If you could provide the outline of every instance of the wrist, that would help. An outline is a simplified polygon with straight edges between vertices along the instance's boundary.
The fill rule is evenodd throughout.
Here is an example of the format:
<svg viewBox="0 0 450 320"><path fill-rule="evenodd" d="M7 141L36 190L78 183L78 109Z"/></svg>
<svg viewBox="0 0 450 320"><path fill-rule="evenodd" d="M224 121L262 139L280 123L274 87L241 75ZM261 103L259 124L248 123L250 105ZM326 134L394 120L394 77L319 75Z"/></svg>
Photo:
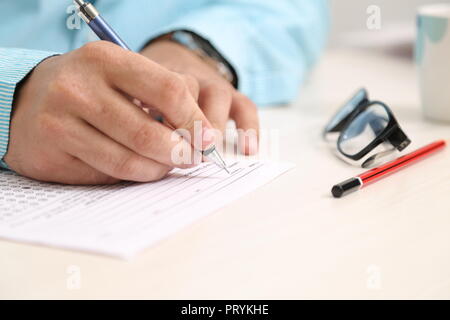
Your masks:
<svg viewBox="0 0 450 320"><path fill-rule="evenodd" d="M216 71L217 75L218 74L237 89L238 87L238 79L237 74L232 66L210 42L197 34L187 30L178 30L176 31L165 34L150 41L150 45L155 42L166 41L178 44L191 52L199 58L206 64Z"/></svg>
<svg viewBox="0 0 450 320"><path fill-rule="evenodd" d="M48 74L48 67L53 64L62 56L58 55L53 55L43 60L39 63L17 84L12 107L12 115L13 117L21 105L29 105L36 98L36 94L39 94L39 89L35 89L35 84L39 84L42 83L41 74L46 73Z"/></svg>

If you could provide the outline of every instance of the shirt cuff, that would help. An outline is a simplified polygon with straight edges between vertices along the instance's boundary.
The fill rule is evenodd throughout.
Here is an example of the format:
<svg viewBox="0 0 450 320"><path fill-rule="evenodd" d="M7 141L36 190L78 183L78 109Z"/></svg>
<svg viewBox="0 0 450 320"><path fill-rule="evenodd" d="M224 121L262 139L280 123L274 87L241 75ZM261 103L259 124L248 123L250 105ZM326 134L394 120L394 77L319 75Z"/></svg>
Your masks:
<svg viewBox="0 0 450 320"><path fill-rule="evenodd" d="M10 122L14 96L18 85L38 64L47 58L56 54L54 53L31 50L20 49L0 48L0 168L9 169L6 163L3 161L8 149L10 134Z"/></svg>
<svg viewBox="0 0 450 320"><path fill-rule="evenodd" d="M291 101L298 95L299 85L304 79L306 68L304 65L297 66L297 70L288 70L278 67L268 70L261 61L249 63L249 59L256 60L260 58L248 53L255 47L251 47L247 44L254 42L256 37L252 28L246 28L247 32L242 32L243 27L241 21L237 21L234 24L232 19L227 25L227 32L225 32L222 24L211 24L209 19L204 19L203 13L192 13L160 30L160 35L178 30L188 30L195 33L210 42L215 48L229 63L234 69L239 80L239 90L253 100L260 107L283 103Z"/></svg>

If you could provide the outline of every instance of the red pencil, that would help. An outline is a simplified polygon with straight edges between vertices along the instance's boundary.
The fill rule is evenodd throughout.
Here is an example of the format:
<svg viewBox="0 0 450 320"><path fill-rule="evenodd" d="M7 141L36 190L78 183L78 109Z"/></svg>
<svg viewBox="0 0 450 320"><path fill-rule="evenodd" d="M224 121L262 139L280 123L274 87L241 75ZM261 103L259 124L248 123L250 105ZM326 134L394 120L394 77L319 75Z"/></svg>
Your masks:
<svg viewBox="0 0 450 320"><path fill-rule="evenodd" d="M424 147L411 153L401 157L380 167L371 170L343 182L333 187L332 193L335 198L340 198L358 190L370 183L376 181L409 165L429 155L445 148L447 142L443 141L438 141Z"/></svg>

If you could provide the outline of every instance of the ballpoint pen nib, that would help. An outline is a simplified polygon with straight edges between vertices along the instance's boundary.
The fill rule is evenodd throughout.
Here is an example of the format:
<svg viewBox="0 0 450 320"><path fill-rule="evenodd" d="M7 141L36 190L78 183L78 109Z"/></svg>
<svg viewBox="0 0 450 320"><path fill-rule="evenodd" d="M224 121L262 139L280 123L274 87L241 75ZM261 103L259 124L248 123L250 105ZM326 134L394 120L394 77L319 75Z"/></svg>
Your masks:
<svg viewBox="0 0 450 320"><path fill-rule="evenodd" d="M229 174L231 174L231 172L229 171L227 166L225 162L217 150L215 146L212 146L212 147L204 151L203 152L203 156L204 156L211 161L221 168Z"/></svg>
<svg viewBox="0 0 450 320"><path fill-rule="evenodd" d="M224 166L223 169L229 174L231 174L231 172L229 171L227 166Z"/></svg>

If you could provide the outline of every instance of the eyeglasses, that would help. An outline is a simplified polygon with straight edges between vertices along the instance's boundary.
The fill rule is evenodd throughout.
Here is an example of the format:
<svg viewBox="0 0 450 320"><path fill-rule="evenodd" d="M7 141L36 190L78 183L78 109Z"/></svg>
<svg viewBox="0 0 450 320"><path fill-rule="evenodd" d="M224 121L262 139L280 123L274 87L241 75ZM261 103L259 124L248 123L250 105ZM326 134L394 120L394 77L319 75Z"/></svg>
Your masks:
<svg viewBox="0 0 450 320"><path fill-rule="evenodd" d="M377 101L370 101L366 89L360 89L348 102L344 104L334 116L326 127L324 133L324 139L336 146L337 155L346 162L366 168L376 166L386 161L391 160L397 151L402 151L410 145L411 141L400 127L391 110L388 106L381 102Z"/></svg>

